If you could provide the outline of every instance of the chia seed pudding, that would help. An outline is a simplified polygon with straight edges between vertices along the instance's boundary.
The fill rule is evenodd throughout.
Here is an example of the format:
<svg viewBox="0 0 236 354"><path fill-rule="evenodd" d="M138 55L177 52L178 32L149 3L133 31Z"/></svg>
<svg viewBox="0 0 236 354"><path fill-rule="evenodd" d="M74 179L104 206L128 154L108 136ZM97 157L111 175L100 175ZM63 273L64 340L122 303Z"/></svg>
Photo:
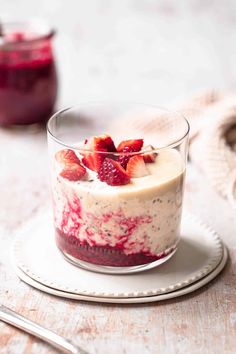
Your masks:
<svg viewBox="0 0 236 354"><path fill-rule="evenodd" d="M141 265L153 262L166 257L174 252L179 240L182 206L183 186L185 170L181 155L176 149L167 148L159 151L155 160L150 163L145 163L146 174L139 177L130 177L128 182L122 185L111 185L101 180L97 172L89 169L86 165L81 163L85 172L81 179L71 178L71 174L62 174L60 164L55 160L53 175L53 194L54 218L56 233L56 241L59 248L64 254L77 260L99 265L117 267L125 267ZM75 151L78 158L83 162L83 157Z"/></svg>

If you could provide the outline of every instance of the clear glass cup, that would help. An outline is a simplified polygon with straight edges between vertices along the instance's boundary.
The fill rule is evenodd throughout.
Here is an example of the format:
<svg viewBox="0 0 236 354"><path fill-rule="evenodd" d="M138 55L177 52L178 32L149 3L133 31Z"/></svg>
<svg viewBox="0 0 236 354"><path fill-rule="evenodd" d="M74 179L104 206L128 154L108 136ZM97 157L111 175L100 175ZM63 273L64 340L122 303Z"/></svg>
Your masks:
<svg viewBox="0 0 236 354"><path fill-rule="evenodd" d="M39 20L24 21L2 21L2 35L0 38L0 125L23 124L31 124L40 122L44 122L52 115L57 95L58 84L52 45L52 41L55 31Z"/></svg>
<svg viewBox="0 0 236 354"><path fill-rule="evenodd" d="M180 114L149 105L122 103L97 103L99 104L83 105L72 108L64 109L53 115L48 122L48 138L51 172L55 233L57 246L67 260L80 267L96 272L120 274L141 271L157 266L168 260L175 253L179 241L186 162L188 143L189 125L186 119ZM112 162L128 161L136 155L141 155L142 164L145 156L145 172L136 176L136 171L125 185L108 185L107 178L109 174L105 169L105 181L99 180L98 173L87 168L84 158L94 157L99 158L101 165ZM113 138L116 146L122 141L130 139L145 139L142 151L136 152L124 151L120 152L108 151L95 151L85 145L88 139L93 136L98 136L105 133ZM73 151L86 171L84 176L78 180L68 177L68 166L67 161L60 161L57 155L69 151ZM146 158L152 156L151 161ZM127 165L125 173L129 170Z"/></svg>

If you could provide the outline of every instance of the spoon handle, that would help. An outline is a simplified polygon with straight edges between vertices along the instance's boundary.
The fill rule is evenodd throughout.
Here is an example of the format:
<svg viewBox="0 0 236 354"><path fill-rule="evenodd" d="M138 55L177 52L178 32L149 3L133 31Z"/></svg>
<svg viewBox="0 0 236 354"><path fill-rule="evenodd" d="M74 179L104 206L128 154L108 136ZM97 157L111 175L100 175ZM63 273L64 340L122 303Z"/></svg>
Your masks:
<svg viewBox="0 0 236 354"><path fill-rule="evenodd" d="M0 320L12 325L33 335L45 341L50 344L64 353L75 354L89 354L81 348L75 346L68 340L47 329L46 329L22 316L6 307L0 304Z"/></svg>

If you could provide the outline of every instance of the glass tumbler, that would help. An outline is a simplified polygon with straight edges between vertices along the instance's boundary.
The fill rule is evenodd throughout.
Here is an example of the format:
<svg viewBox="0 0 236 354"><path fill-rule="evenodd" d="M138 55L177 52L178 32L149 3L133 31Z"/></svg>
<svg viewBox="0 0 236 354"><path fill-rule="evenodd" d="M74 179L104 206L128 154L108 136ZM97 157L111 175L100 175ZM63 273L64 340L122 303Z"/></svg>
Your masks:
<svg viewBox="0 0 236 354"><path fill-rule="evenodd" d="M52 47L52 42L55 32L41 21L36 20L24 22L6 21L2 23L2 34L0 38L0 125L23 124L31 124L45 121L52 115L57 93L57 77L53 52Z"/></svg>
<svg viewBox="0 0 236 354"><path fill-rule="evenodd" d="M66 260L80 267L97 272L119 274L138 272L157 266L168 260L176 252L180 236L180 230L189 128L187 120L180 114L149 105L125 103L99 103L64 109L53 115L47 124L50 160L54 219L56 244Z"/></svg>

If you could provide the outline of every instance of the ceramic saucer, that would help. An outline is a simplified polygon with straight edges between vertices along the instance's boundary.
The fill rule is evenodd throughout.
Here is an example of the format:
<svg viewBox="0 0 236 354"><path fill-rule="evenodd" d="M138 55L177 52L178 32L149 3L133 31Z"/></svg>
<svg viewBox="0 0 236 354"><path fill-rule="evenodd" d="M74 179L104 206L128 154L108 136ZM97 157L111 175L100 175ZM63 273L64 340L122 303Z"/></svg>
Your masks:
<svg viewBox="0 0 236 354"><path fill-rule="evenodd" d="M52 218L49 212L46 211L39 214L27 224L23 228L16 237L13 248L13 260L14 266L38 284L58 291L91 297L116 299L117 298L141 298L166 294L182 289L199 281L214 271L221 263L223 258L228 256L224 254L224 247L218 235L211 229L193 217L188 215L184 215L182 224L181 239L178 249L174 256L167 262L153 269L143 272L127 275L110 275L91 272L77 267L71 264L64 259L55 244L53 233Z"/></svg>

